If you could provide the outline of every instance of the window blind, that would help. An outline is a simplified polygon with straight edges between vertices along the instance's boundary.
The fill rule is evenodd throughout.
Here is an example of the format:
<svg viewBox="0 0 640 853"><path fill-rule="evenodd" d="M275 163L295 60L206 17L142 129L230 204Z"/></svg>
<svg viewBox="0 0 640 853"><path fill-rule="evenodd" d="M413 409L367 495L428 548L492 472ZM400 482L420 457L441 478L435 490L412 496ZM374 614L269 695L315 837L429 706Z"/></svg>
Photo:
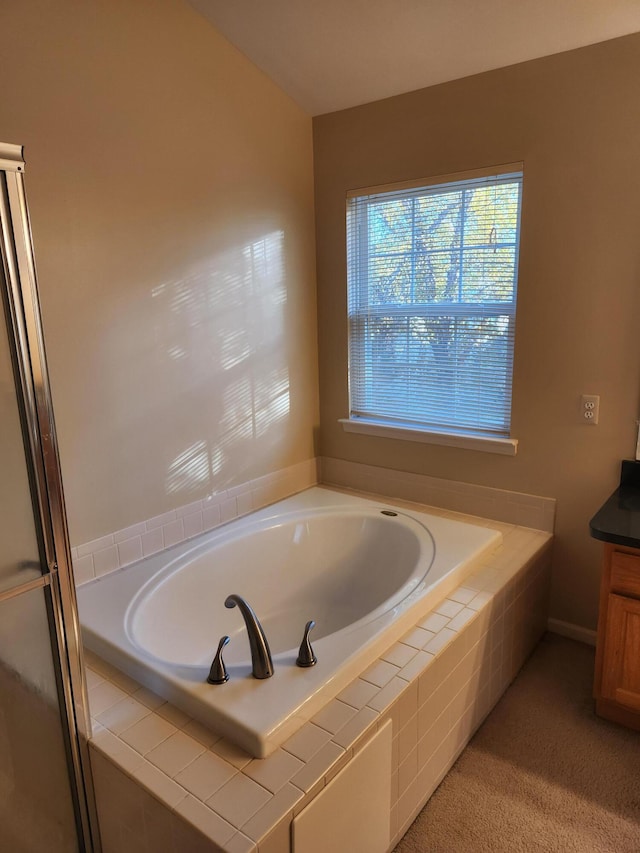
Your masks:
<svg viewBox="0 0 640 853"><path fill-rule="evenodd" d="M347 228L350 416L431 430L509 436L522 178L521 170L451 182L351 195L347 203Z"/></svg>

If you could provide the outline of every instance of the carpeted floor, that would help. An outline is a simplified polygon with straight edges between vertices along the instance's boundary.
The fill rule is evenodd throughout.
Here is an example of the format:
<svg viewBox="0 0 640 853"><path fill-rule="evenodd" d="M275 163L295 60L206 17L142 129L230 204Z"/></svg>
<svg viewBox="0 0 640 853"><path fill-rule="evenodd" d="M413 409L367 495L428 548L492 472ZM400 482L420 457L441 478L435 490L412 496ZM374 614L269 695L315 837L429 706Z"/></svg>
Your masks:
<svg viewBox="0 0 640 853"><path fill-rule="evenodd" d="M396 848L394 853L557 853L640 853L640 734L595 717L591 695L595 651L588 646L548 633Z"/></svg>

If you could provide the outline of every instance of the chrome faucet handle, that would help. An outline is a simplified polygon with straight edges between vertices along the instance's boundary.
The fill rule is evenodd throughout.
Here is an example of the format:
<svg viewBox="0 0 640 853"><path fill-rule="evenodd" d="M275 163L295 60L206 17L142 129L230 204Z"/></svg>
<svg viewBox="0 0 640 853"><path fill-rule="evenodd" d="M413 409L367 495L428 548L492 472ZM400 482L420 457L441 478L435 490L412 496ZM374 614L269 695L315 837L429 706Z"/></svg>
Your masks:
<svg viewBox="0 0 640 853"><path fill-rule="evenodd" d="M298 657L296 661L296 666L307 668L313 666L317 663L317 658L311 646L309 638L309 634L316 624L314 620L310 620L305 626L303 638L299 650Z"/></svg>
<svg viewBox="0 0 640 853"><path fill-rule="evenodd" d="M207 680L209 684L221 684L225 683L229 680L229 676L222 658L222 652L224 648L230 641L230 637L226 635L220 639L216 654L213 660Z"/></svg>

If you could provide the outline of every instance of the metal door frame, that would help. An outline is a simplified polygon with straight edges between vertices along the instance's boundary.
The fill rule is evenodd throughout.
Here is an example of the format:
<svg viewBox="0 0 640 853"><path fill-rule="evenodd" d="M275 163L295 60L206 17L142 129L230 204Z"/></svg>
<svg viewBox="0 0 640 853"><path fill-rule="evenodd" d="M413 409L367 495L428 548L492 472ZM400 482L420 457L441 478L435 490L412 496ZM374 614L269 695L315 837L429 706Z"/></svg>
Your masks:
<svg viewBox="0 0 640 853"><path fill-rule="evenodd" d="M43 553L42 577L0 594L0 601L38 587L51 587L52 652L57 675L62 723L66 726L65 739L80 849L88 853L101 850L89 758L88 741L92 733L82 655L82 646L53 411L40 314L31 230L24 187L24 163L22 146L0 143L0 254L6 285L5 299L7 312L9 343L13 352L17 394L22 411L27 462L31 480L36 520L40 525Z"/></svg>

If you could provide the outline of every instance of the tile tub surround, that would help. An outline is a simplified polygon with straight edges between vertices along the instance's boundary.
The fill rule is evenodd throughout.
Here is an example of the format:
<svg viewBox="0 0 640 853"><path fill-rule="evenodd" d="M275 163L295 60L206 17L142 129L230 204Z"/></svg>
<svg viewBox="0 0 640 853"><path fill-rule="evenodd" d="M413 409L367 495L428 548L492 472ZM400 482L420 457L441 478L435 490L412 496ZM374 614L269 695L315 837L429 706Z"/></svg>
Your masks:
<svg viewBox="0 0 640 853"><path fill-rule="evenodd" d="M89 699L95 726L91 749L105 853L127 853L143 849L172 853L185 850L236 853L286 853L290 848L290 820L340 771L381 723L393 720L392 793L390 808L392 849L517 672L546 627L551 536L547 533L440 511L444 515L502 530L505 543L446 598L421 617L416 625L267 759L254 759L97 658L89 658Z"/></svg>
<svg viewBox="0 0 640 853"><path fill-rule="evenodd" d="M73 567L76 585L81 585L256 510L269 505L319 483L421 504L546 531L553 533L556 499L541 497L329 458L320 456L217 493L210 496L72 548Z"/></svg>
<svg viewBox="0 0 640 853"><path fill-rule="evenodd" d="M195 501L155 517L109 534L71 549L76 585L80 585L136 562L153 554L315 485L318 481L318 466L316 458L312 458L303 462L213 494L202 500Z"/></svg>
<svg viewBox="0 0 640 853"><path fill-rule="evenodd" d="M340 486L368 493L373 493L434 506L460 513L464 513L553 533L556 503L554 499L473 484L455 481L322 456L319 460L320 482L327 485Z"/></svg>

